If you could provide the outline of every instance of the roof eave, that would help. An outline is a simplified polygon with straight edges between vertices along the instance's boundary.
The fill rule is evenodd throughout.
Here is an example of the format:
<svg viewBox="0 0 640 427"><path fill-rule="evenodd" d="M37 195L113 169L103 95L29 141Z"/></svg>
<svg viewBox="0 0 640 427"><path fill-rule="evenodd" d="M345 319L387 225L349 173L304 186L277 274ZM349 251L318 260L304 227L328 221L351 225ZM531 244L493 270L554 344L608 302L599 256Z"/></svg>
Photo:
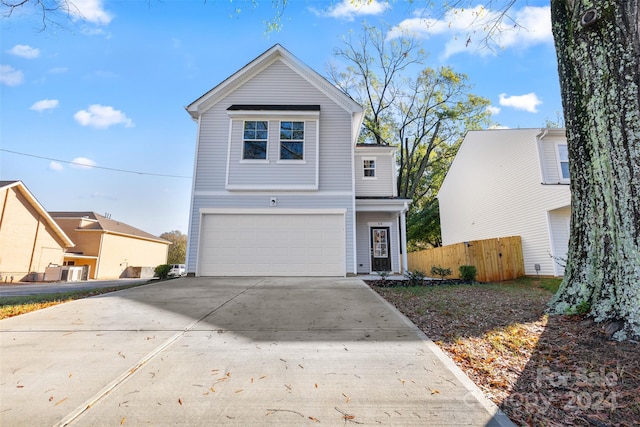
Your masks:
<svg viewBox="0 0 640 427"><path fill-rule="evenodd" d="M27 188L22 181L16 181L2 188L7 188L17 187L22 194L36 210L51 226L54 232L63 242L66 247L74 247L75 245L72 240L68 237L57 223L54 218L49 215L48 213L35 197Z"/></svg>

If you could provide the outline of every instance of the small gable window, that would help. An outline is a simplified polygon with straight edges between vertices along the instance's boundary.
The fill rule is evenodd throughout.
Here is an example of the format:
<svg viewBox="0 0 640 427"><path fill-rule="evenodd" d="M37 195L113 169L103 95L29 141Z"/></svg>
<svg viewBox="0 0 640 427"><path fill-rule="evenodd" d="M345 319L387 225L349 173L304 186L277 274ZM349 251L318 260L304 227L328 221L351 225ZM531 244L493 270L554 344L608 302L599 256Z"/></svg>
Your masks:
<svg viewBox="0 0 640 427"><path fill-rule="evenodd" d="M244 121L243 142L243 160L263 160L267 159L268 131L268 121Z"/></svg>
<svg viewBox="0 0 640 427"><path fill-rule="evenodd" d="M558 144L557 149L558 147L558 159L560 172L562 180L570 180L569 169L568 150L566 144Z"/></svg>
<svg viewBox="0 0 640 427"><path fill-rule="evenodd" d="M280 160L304 160L304 141L305 123L302 121L282 121L280 124Z"/></svg>
<svg viewBox="0 0 640 427"><path fill-rule="evenodd" d="M375 178L376 176L375 163L375 159L364 159L363 162L363 178Z"/></svg>

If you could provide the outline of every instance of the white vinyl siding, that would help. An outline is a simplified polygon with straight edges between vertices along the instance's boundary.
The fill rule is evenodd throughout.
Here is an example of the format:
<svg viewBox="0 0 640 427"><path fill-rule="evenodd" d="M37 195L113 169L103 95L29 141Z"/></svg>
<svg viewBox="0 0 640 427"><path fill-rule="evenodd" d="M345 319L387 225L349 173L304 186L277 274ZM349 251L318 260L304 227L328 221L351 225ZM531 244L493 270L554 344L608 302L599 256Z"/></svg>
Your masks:
<svg viewBox="0 0 640 427"><path fill-rule="evenodd" d="M355 174L356 196L365 197L392 197L396 195L395 182L395 160L391 151L382 149L381 152L374 155L360 153L361 149L357 146L355 160ZM375 177L367 177L364 170L365 160L375 160Z"/></svg>
<svg viewBox="0 0 640 427"><path fill-rule="evenodd" d="M522 237L523 254L526 275L536 275L534 264L541 264L541 275L554 275L548 216L548 211L570 205L570 191L568 185L543 185L540 180L540 159L544 157L539 154L537 136L541 133L540 129L472 131L468 133L438 193L443 243L445 245L466 241L518 235Z"/></svg>
<svg viewBox="0 0 640 427"><path fill-rule="evenodd" d="M233 194L225 196L198 196L194 198L193 215L192 213L189 246L189 254L187 271L196 272L196 256L198 248L201 224L200 225L201 211L208 209L224 208L243 209L262 209L269 208L271 198L275 197L277 201L277 207L273 207L274 213L282 209L305 209L310 210L333 209L346 209L344 239L346 267L347 273L353 273L354 256L353 235L353 220L352 197L348 195L339 196L332 193L324 195L320 193L270 193L262 195L254 194Z"/></svg>
<svg viewBox="0 0 640 427"><path fill-rule="evenodd" d="M200 227L200 210L210 208L268 208L271 197L277 197L277 209L345 209L345 263L347 273L354 273L355 257L354 252L353 145L355 128L352 114L279 59L242 78L231 88L227 88L217 101L200 113L194 183L190 219L187 272L196 273ZM292 117L290 113L284 118L278 116L277 111L269 111L269 164L241 162L242 121L252 119L241 115L230 117L228 108L233 105L274 105L320 105L319 118ZM305 163L278 163L279 137L279 124L281 120L300 120L305 120ZM246 186L245 191L227 191L227 176L230 185ZM311 190L295 188L292 184L316 187ZM239 141L235 145L229 141Z"/></svg>
<svg viewBox="0 0 640 427"><path fill-rule="evenodd" d="M563 276L568 250L568 246L570 231L570 225L571 207L565 207L559 209L553 210L549 212L549 218L552 246L552 253L553 257L557 276Z"/></svg>
<svg viewBox="0 0 640 427"><path fill-rule="evenodd" d="M542 181L546 184L565 184L569 183L569 176L563 177L561 168L559 154L563 149L558 146L564 146L566 150L566 138L555 137L546 137L539 142L539 145L541 153L540 160L541 158Z"/></svg>

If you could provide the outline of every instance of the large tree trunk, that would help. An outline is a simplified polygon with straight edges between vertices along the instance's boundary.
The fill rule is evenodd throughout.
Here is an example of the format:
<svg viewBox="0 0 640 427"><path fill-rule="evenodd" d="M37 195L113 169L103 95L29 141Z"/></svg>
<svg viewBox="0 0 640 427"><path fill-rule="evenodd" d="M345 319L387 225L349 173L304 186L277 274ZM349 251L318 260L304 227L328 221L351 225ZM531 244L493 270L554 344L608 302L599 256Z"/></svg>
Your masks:
<svg viewBox="0 0 640 427"><path fill-rule="evenodd" d="M613 335L617 339L640 337L640 75L639 0L551 0L553 32L557 54L561 89L567 132L572 196L571 235L564 280L550 307L556 313L589 313L598 321L607 321L621 329Z"/></svg>

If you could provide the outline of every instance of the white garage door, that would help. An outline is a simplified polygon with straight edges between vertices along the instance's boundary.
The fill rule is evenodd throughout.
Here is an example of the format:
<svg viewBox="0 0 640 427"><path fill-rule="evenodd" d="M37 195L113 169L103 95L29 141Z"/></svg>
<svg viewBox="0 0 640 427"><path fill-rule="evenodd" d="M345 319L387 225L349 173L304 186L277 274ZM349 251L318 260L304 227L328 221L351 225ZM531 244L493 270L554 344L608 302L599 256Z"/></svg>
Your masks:
<svg viewBox="0 0 640 427"><path fill-rule="evenodd" d="M345 263L345 223L344 214L340 213L299 214L209 213L202 216L200 243L199 276L344 276L346 272Z"/></svg>

